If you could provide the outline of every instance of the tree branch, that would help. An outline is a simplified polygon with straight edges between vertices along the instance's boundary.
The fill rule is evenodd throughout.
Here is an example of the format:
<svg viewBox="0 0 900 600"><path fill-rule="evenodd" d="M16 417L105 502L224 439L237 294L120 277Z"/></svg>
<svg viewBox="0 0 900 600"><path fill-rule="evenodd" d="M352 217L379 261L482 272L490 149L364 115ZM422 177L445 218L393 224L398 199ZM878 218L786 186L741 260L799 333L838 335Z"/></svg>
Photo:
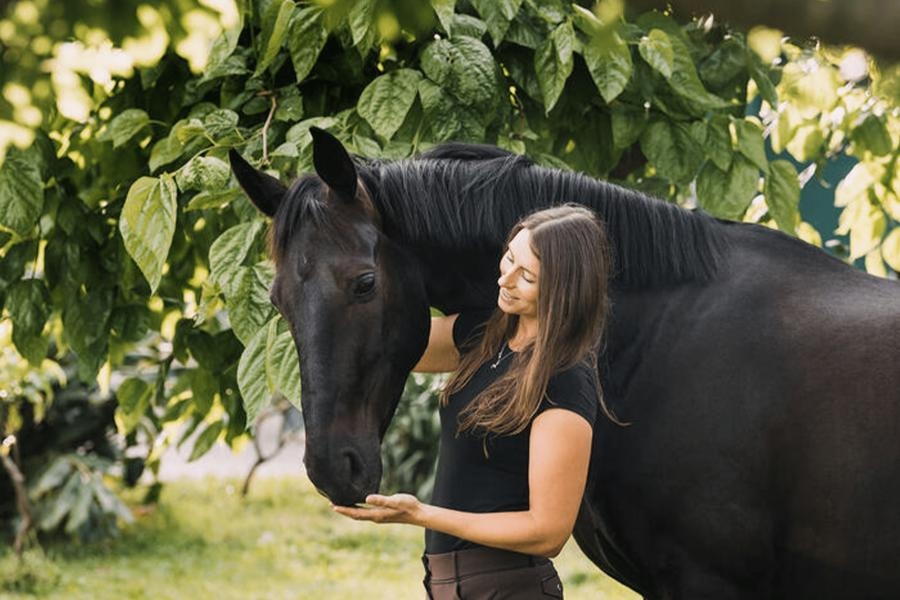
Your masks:
<svg viewBox="0 0 900 600"><path fill-rule="evenodd" d="M20 515L21 519L14 541L13 548L17 556L21 557L24 550L24 543L34 521L32 508L28 498L24 476L15 461L10 458L9 454L16 441L15 436L8 436L2 443L0 447L0 461L11 479L15 491L17 509Z"/></svg>

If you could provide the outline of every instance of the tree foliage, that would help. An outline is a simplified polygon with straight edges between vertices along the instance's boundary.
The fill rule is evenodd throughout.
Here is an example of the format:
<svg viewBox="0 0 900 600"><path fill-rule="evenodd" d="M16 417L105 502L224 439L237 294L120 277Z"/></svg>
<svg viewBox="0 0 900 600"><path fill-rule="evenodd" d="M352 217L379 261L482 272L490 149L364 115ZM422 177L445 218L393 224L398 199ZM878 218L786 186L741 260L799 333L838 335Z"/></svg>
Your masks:
<svg viewBox="0 0 900 600"><path fill-rule="evenodd" d="M294 345L266 295L274 272L264 253L265 223L236 186L225 157L232 148L286 180L312 170L310 126L328 129L361 157L402 158L445 140L487 141L551 166L579 170L727 218L759 222L820 243L797 209L802 186L835 155L845 152L859 161L837 190L841 233L850 236L850 260L864 257L868 270L885 276L900 270L900 170L900 115L883 93L878 66L860 50L832 50L755 31L749 36L709 19L687 20L657 12L630 16L611 0L571 3L558 0L342 0L297 3L292 0L173 0L153 5L117 2L114 22L107 4L24 0L10 4L0 26L2 53L0 120L0 295L18 353L34 366L73 353L80 378L112 387L120 402L115 419L122 435L149 442L148 466L156 466L161 449L196 435L195 456L220 439L233 443L276 394L298 402L300 389ZM127 379L116 375L137 347L152 349ZM15 433L15 419L4 419L4 434Z"/></svg>

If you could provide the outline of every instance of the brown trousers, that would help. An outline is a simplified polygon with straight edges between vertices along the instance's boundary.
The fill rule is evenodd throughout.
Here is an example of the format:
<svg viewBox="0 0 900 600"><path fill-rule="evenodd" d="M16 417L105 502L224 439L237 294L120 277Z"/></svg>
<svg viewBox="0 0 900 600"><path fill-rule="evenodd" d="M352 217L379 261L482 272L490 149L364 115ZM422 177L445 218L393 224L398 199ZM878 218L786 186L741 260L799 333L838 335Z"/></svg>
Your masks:
<svg viewBox="0 0 900 600"><path fill-rule="evenodd" d="M554 598L563 599L562 583L550 559L490 548L474 548L454 552L438 554L424 554L423 559L426 574L424 582L428 600L525 600Z"/></svg>

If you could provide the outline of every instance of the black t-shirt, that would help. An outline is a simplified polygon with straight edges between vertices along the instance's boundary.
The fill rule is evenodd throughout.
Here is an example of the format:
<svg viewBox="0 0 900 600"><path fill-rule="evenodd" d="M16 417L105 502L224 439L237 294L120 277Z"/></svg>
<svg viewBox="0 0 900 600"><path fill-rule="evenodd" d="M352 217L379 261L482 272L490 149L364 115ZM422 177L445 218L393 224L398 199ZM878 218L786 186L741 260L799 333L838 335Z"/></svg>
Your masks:
<svg viewBox="0 0 900 600"><path fill-rule="evenodd" d="M458 433L459 414L477 395L508 369L513 357L506 358L506 353L511 351L506 346L503 359L493 368L494 359L483 364L464 388L449 397L448 405L440 409L441 425L440 451L432 500L433 505L462 511L478 513L528 510L529 502L528 474L530 425L517 435L487 435L469 430ZM598 392L592 366L585 362L551 376L545 397L536 414L551 408L564 408L579 414L593 426L598 406ZM462 354L479 340L490 311L461 312L453 326L454 342ZM426 530L426 553L435 554L477 547L475 543L431 530Z"/></svg>

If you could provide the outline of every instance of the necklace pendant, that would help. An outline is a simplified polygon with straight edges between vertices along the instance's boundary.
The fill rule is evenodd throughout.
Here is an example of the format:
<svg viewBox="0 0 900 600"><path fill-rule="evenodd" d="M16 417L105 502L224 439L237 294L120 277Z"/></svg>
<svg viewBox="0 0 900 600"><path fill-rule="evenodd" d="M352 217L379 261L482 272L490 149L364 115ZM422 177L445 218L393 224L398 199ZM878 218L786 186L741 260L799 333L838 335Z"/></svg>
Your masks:
<svg viewBox="0 0 900 600"><path fill-rule="evenodd" d="M503 345L498 353L497 358L490 366L491 369L496 369L498 365L502 362L503 359L509 356L509 353L503 356L503 351L506 345Z"/></svg>

